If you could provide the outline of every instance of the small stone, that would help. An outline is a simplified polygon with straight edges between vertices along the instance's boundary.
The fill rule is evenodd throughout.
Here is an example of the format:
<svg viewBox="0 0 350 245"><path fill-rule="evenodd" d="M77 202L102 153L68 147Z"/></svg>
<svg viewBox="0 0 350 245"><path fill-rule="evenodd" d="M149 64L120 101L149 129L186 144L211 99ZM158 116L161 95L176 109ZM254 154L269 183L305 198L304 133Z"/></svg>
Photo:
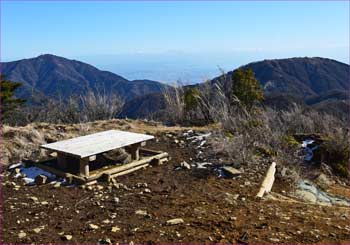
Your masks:
<svg viewBox="0 0 350 245"><path fill-rule="evenodd" d="M39 201L38 200L38 198L34 196L32 196L28 198L35 202Z"/></svg>
<svg viewBox="0 0 350 245"><path fill-rule="evenodd" d="M167 221L166 220L167 225L175 225L179 224L184 223L184 220L181 218L174 218L176 219L171 219Z"/></svg>
<svg viewBox="0 0 350 245"><path fill-rule="evenodd" d="M35 181L34 181L37 185L41 185L46 184L47 180L47 176L43 175L39 175L35 177Z"/></svg>
<svg viewBox="0 0 350 245"><path fill-rule="evenodd" d="M179 142L178 138L177 140L176 138L174 141L175 144L178 144Z"/></svg>
<svg viewBox="0 0 350 245"><path fill-rule="evenodd" d="M73 236L71 235L62 235L62 240L66 241L70 241L71 240Z"/></svg>
<svg viewBox="0 0 350 245"><path fill-rule="evenodd" d="M61 182L57 182L52 186L55 188L59 188L61 186Z"/></svg>
<svg viewBox="0 0 350 245"><path fill-rule="evenodd" d="M17 174L19 174L21 170L20 168L15 168L14 172Z"/></svg>
<svg viewBox="0 0 350 245"><path fill-rule="evenodd" d="M110 220L108 219L104 220L103 219L102 223L107 224L111 223L110 222Z"/></svg>
<svg viewBox="0 0 350 245"><path fill-rule="evenodd" d="M18 235L18 236L20 239L26 237L26 233L24 232L20 232Z"/></svg>
<svg viewBox="0 0 350 245"><path fill-rule="evenodd" d="M269 240L273 242L278 243L280 240L276 238L269 238Z"/></svg>
<svg viewBox="0 0 350 245"><path fill-rule="evenodd" d="M103 239L99 239L99 244L112 244L112 242L109 238L105 238Z"/></svg>
<svg viewBox="0 0 350 245"><path fill-rule="evenodd" d="M111 228L111 232L117 232L121 230L118 226L114 226Z"/></svg>
<svg viewBox="0 0 350 245"><path fill-rule="evenodd" d="M93 230L95 230L99 228L99 226L94 224L89 224L89 228Z"/></svg>
<svg viewBox="0 0 350 245"><path fill-rule="evenodd" d="M97 185L96 188L98 190L103 190L105 188L101 185Z"/></svg>
<svg viewBox="0 0 350 245"><path fill-rule="evenodd" d="M138 188L143 188L143 187L147 188L148 187L147 183L137 183L136 186Z"/></svg>
<svg viewBox="0 0 350 245"><path fill-rule="evenodd" d="M121 200L117 197L114 197L113 199L114 203L119 203L120 201Z"/></svg>
<svg viewBox="0 0 350 245"><path fill-rule="evenodd" d="M147 188L143 191L146 193L151 193L151 190Z"/></svg>
<svg viewBox="0 0 350 245"><path fill-rule="evenodd" d="M40 203L42 204L40 205L46 205L50 204L46 201L44 201Z"/></svg>
<svg viewBox="0 0 350 245"><path fill-rule="evenodd" d="M45 228L41 226L42 227L39 227L32 230L36 233L41 233L39 232Z"/></svg>
<svg viewBox="0 0 350 245"><path fill-rule="evenodd" d="M136 209L135 214L139 215L146 216L148 215L147 211L141 210L137 210Z"/></svg>
<svg viewBox="0 0 350 245"><path fill-rule="evenodd" d="M238 170L232 167L226 166L222 168L222 169L226 175L227 175L232 178L235 177L239 176L241 175L241 171Z"/></svg>
<svg viewBox="0 0 350 245"><path fill-rule="evenodd" d="M190 169L191 169L190 163L189 165L186 161L184 161L180 163L181 168Z"/></svg>

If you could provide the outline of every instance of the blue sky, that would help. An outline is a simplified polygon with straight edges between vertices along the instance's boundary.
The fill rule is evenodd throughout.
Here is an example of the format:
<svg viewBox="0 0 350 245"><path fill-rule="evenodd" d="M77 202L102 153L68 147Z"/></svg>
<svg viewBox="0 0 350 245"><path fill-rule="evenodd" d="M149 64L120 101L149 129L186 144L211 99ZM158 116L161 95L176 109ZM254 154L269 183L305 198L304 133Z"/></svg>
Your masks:
<svg viewBox="0 0 350 245"><path fill-rule="evenodd" d="M301 56L323 56L349 63L349 1L337 2L333 1L305 2L301 1L287 2L278 1L260 2L255 1L245 2L234 1L214 2L122 2L118 1L96 2L57 2L33 1L25 2L1 1L1 60L6 61L37 56L44 53L50 53L71 58L79 58L102 68L115 70L114 66L120 65L125 57L128 62L140 62L140 55L147 61L147 55L154 57L185 57L189 63L198 61L203 62L203 55L206 64L215 68L217 65L228 66L242 65L246 62L265 58Z"/></svg>

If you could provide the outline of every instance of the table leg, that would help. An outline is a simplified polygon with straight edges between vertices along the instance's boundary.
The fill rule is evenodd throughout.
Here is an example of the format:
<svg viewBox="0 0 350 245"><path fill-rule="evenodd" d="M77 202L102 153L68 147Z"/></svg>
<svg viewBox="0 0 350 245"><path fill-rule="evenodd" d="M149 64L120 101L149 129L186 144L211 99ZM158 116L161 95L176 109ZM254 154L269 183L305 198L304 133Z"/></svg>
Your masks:
<svg viewBox="0 0 350 245"><path fill-rule="evenodd" d="M89 158L82 158L79 160L80 166L80 175L85 177L89 177Z"/></svg>
<svg viewBox="0 0 350 245"><path fill-rule="evenodd" d="M140 159L139 154L139 149L141 145L139 142L138 144L134 144L126 147L126 151L131 155L132 160L138 160Z"/></svg>
<svg viewBox="0 0 350 245"><path fill-rule="evenodd" d="M58 152L57 153L57 163L59 168L62 169L66 169L67 167L67 162L66 155L62 153Z"/></svg>

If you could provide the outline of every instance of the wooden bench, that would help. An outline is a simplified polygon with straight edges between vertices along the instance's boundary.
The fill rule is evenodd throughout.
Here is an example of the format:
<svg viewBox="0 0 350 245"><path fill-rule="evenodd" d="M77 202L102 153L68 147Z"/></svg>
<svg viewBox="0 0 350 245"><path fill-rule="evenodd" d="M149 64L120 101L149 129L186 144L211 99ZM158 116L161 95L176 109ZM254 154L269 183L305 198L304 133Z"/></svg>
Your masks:
<svg viewBox="0 0 350 245"><path fill-rule="evenodd" d="M131 172L131 170L140 168L154 159L166 158L169 154L161 152L142 149L142 151L146 153L146 157L140 160L140 147L146 145L146 141L154 138L154 136L117 130L111 130L102 132L79 137L48 144L41 145L41 148L57 153L57 165L59 170L65 170L69 164L78 164L79 171L78 175L87 181L98 178L103 174L110 174L121 175L120 172L127 171ZM90 173L90 168L89 166L90 162L95 161L97 155L119 148L124 148L131 156L132 162L121 166L109 168L104 171L97 171L93 174ZM57 170L53 171L57 174Z"/></svg>

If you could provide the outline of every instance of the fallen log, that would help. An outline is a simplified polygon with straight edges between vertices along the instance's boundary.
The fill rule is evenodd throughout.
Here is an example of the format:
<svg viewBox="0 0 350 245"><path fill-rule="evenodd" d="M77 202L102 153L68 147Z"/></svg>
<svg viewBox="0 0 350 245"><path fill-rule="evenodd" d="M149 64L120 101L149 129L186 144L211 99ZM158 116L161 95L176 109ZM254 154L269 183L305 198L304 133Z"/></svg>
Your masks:
<svg viewBox="0 0 350 245"><path fill-rule="evenodd" d="M265 193L269 193L271 191L274 181L275 177L274 177L276 170L276 163L274 162L272 162L263 181L259 191L257 195L256 196L260 198L262 198Z"/></svg>

